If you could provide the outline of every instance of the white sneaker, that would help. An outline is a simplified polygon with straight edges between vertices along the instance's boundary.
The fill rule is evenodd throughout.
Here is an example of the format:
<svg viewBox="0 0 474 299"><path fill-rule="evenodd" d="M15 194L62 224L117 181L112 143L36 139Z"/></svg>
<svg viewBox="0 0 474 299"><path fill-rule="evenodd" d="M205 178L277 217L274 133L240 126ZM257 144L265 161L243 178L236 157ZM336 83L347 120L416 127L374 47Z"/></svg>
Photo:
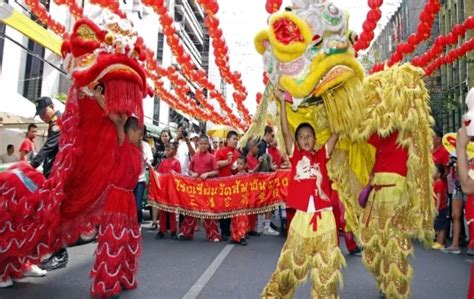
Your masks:
<svg viewBox="0 0 474 299"><path fill-rule="evenodd" d="M8 278L8 279L4 281L0 281L0 288L5 288L13 286L13 280L10 278Z"/></svg>
<svg viewBox="0 0 474 299"><path fill-rule="evenodd" d="M264 235L277 236L281 234L279 232L275 230L270 227L265 227L263 231L263 232Z"/></svg>
<svg viewBox="0 0 474 299"><path fill-rule="evenodd" d="M37 265L31 265L29 269L24 273L24 277L42 277L46 275L48 271L40 269Z"/></svg>
<svg viewBox="0 0 474 299"><path fill-rule="evenodd" d="M219 238L215 238L211 241L214 243L219 243L220 241L220 239Z"/></svg>

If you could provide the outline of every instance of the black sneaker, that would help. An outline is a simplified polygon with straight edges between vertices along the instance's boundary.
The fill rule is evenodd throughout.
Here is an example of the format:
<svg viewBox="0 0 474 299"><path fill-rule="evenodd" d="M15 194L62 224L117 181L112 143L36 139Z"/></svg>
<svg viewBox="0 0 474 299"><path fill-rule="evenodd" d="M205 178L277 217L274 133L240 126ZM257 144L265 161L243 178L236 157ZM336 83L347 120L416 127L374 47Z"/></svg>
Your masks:
<svg viewBox="0 0 474 299"><path fill-rule="evenodd" d="M262 234L257 232L258 231L252 230L248 232L248 235L251 236L259 236Z"/></svg>
<svg viewBox="0 0 474 299"><path fill-rule="evenodd" d="M242 246L246 246L247 244L247 242L245 238L242 238L240 241L240 245Z"/></svg>
<svg viewBox="0 0 474 299"><path fill-rule="evenodd" d="M43 262L39 267L43 270L50 271L66 267L66 266L68 262L68 255L67 250L63 248L54 254L48 259Z"/></svg>
<svg viewBox="0 0 474 299"><path fill-rule="evenodd" d="M185 236L185 235L181 233L178 235L178 239L184 241L188 241L193 239L190 238Z"/></svg>
<svg viewBox="0 0 474 299"><path fill-rule="evenodd" d="M356 247L356 249L352 251L349 251L349 254L355 256L360 256L362 255L362 251L360 247Z"/></svg>
<svg viewBox="0 0 474 299"><path fill-rule="evenodd" d="M164 238L164 234L162 232L158 232L155 237L155 239L163 239Z"/></svg>
<svg viewBox="0 0 474 299"><path fill-rule="evenodd" d="M227 235L222 234L221 236L221 240L224 241L228 241L230 237Z"/></svg>
<svg viewBox="0 0 474 299"><path fill-rule="evenodd" d="M178 238L176 233L174 232L170 234L172 235L169 237L173 240L177 240Z"/></svg>

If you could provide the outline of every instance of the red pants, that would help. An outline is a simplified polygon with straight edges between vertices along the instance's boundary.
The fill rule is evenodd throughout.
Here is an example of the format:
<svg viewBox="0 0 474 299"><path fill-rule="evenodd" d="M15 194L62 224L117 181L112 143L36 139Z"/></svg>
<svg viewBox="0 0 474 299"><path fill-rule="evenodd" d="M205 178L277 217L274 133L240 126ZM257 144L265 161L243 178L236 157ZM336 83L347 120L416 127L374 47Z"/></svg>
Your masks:
<svg viewBox="0 0 474 299"><path fill-rule="evenodd" d="M232 218L231 227L231 234L232 240L236 242L240 242L241 239L245 238L246 233L248 232L249 226L249 216L245 215L241 215L243 216L236 216Z"/></svg>
<svg viewBox="0 0 474 299"><path fill-rule="evenodd" d="M190 216L186 216L183 221L180 232L187 238L193 238L195 230L195 228L198 222L198 219ZM217 220L209 219L204 219L204 227L206 232L207 238L211 241L218 239L220 240L220 234L218 228L218 224Z"/></svg>
<svg viewBox="0 0 474 299"><path fill-rule="evenodd" d="M167 230L167 225L168 223L167 219L167 215L169 218L170 233L176 233L176 214L160 210L159 212L160 232L165 233Z"/></svg>

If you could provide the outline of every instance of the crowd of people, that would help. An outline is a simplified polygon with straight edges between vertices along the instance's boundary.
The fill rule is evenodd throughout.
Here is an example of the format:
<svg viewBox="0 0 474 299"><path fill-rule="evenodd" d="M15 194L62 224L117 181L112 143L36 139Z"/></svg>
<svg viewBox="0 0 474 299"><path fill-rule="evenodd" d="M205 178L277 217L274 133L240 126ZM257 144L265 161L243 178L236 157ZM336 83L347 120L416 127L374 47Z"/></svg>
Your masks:
<svg viewBox="0 0 474 299"><path fill-rule="evenodd" d="M203 132L190 132L188 122L184 121L179 124L177 134L173 137L169 129L162 130L157 141L144 137L149 142L143 147L144 159L146 164L162 174L169 173L176 173L187 176L203 179L233 176L256 172L267 172L274 171L279 168L289 169L289 161L286 155L282 155L276 143L274 131L270 126L266 127L262 138L251 138L244 148L239 146L239 136L237 132L233 131L226 132L226 140L212 139ZM228 219L215 220L211 219L198 219L188 216L179 216L175 214L159 210L153 207L151 229L158 229L156 239L164 239L166 231L170 230L170 238L182 240L192 240L200 222L202 222L208 239L212 242L217 242L228 240L236 244L247 245L246 235L257 236L261 234L276 236L280 234L271 221L273 213L266 213L262 215L238 216ZM142 204L143 192L137 194L137 200L138 214L142 213ZM148 152L149 144L153 145Z"/></svg>
<svg viewBox="0 0 474 299"><path fill-rule="evenodd" d="M461 254L461 247L467 246L467 255L474 256L474 239L470 236L474 236L474 196L465 194L462 190L457 170L457 159L455 155L451 155L444 147L442 143L442 139L443 135L441 130L435 129L433 157L436 167L434 190L437 214L434 226L437 234L433 249L439 250L444 253L455 254ZM469 167L474 170L474 159L469 159ZM448 245L449 238L452 242Z"/></svg>
<svg viewBox="0 0 474 299"><path fill-rule="evenodd" d="M282 208L287 221L281 232L288 233L292 221L296 221L283 248L279 264L263 293L270 294L277 292L274 288L285 283L280 275L287 254L298 260L301 251L300 245L310 249L305 259L315 268L322 267L311 263L319 255L327 255L333 262L333 268L327 270L336 273L342 264L337 238L321 247L317 239L343 232L349 254L360 255L361 249L350 232L345 232L343 209L337 194L331 187L325 166L337 141L337 136L333 135L322 149L314 152L315 130L308 124L301 124L296 130L294 137L289 134L286 116L282 115L282 124L285 143L282 152L276 141L274 129L269 126L265 127L262 138L250 138L245 147L240 146L238 133L234 131L227 132L225 140L212 139L203 132L190 132L189 122L182 121L175 137L169 129L162 130L157 140L148 137L146 129L130 118L110 118L116 125L120 144L134 144L142 153L143 159L133 164L142 163L136 170L137 176L129 177L129 164L119 164L128 159L118 159L116 186L126 185L127 189L133 189L135 203L132 209L137 211L137 218L130 216L137 224L143 223L143 206L147 186L146 169L155 169L159 174L175 173L205 180L210 178L236 176L258 172L271 172L280 169L291 169L291 183L288 198L281 198L287 205ZM474 255L474 241L466 242L467 238L474 235L474 195L465 195L461 188L461 183L456 170L456 156L450 156L442 144L442 131L435 130L433 157L436 167L434 190L437 215L434 225L437 235L433 248L449 254L460 254L462 246L468 243L467 255ZM157 230L156 239L164 239L169 230L171 240L192 240L201 222L209 242L229 241L234 244L247 245L247 237L263 234L273 236L281 235L272 222L273 212L256 215L245 215L235 216L230 219L200 219L160 210L153 207L151 211L151 230ZM60 133L60 114L56 112L50 98L38 99L37 112L42 120L49 124L47 141L37 153L34 143L37 127L33 123L29 126L25 139L19 147L19 158L35 167L42 165L45 178L49 176L57 152ZM25 276L43 276L47 272L67 265L67 250L63 248L44 261L42 265L25 265L30 268ZM97 258L92 274L98 280L102 280L101 259ZM137 235L138 225L130 225L124 228L139 243ZM1 155L3 162L16 162L8 160L14 151L14 145L8 145L6 155ZM314 235L311 227L300 227L301 223L313 222L312 215L319 215L314 222ZM318 289L326 289L330 292L335 292L336 280ZM106 241L101 242L102 231L98 231L99 248L106 245ZM300 234L310 236L305 242L298 239ZM470 168L474 170L474 159L468 161ZM307 240L313 240L310 247L304 245ZM307 271L303 276L294 278L298 281L306 277ZM114 203L105 206L115 210ZM107 194L112 199L113 190ZM133 278L133 273L124 273ZM448 239L452 240L448 247ZM132 282L130 288L136 285Z"/></svg>

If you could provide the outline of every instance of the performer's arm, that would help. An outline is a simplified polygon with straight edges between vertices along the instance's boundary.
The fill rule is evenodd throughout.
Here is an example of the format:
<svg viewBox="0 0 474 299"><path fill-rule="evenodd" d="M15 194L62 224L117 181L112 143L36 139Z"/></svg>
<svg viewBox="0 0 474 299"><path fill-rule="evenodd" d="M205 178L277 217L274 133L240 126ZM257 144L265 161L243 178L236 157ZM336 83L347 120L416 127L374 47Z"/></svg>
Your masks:
<svg viewBox="0 0 474 299"><path fill-rule="evenodd" d="M231 152L229 152L227 158L228 159L222 160L218 160L217 163L218 167L221 168L225 167L231 164L232 163L233 153Z"/></svg>
<svg viewBox="0 0 474 299"><path fill-rule="evenodd" d="M291 135L289 131L287 116L286 111L286 105L285 100L283 96L281 96L280 101L280 108L281 124L284 141L285 141L285 145L286 153L291 156L292 152L292 148L294 143L293 137Z"/></svg>
<svg viewBox="0 0 474 299"><path fill-rule="evenodd" d="M114 124L116 128L118 137L119 145L122 145L124 141L126 136L125 135L124 126L127 119L127 117L125 114L111 113L108 116ZM105 104L105 100L102 94L103 91L102 86L98 85L94 90L94 97L100 107L105 110L106 106Z"/></svg>
<svg viewBox="0 0 474 299"><path fill-rule="evenodd" d="M436 207L436 211L439 211L439 209L441 201L441 193L437 192L436 195L436 204L435 202Z"/></svg>
<svg viewBox="0 0 474 299"><path fill-rule="evenodd" d="M332 134L330 138L328 140L326 144L326 153L328 157L330 157L334 149L336 144L337 144L338 138L339 137L338 134Z"/></svg>
<svg viewBox="0 0 474 299"><path fill-rule="evenodd" d="M200 178L205 179L215 177L218 175L218 171L216 170L212 170L214 171L211 171L201 174Z"/></svg>
<svg viewBox="0 0 474 299"><path fill-rule="evenodd" d="M457 164L459 180L463 191L467 194L474 194L474 180L471 179L468 174L469 170L466 148L470 140L465 127L464 123L458 131L456 143L457 160Z"/></svg>

